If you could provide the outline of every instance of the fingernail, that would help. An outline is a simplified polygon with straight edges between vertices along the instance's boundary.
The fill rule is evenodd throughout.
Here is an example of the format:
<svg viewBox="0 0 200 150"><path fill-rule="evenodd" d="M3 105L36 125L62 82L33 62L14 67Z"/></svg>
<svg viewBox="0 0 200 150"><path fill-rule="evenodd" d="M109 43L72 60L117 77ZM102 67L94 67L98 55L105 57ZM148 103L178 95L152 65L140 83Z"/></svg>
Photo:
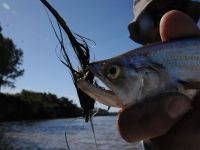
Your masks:
<svg viewBox="0 0 200 150"><path fill-rule="evenodd" d="M175 99L170 100L168 107L168 113L169 117L174 119L179 117L183 115L191 109L191 100L187 99L179 98L180 99L175 98Z"/></svg>

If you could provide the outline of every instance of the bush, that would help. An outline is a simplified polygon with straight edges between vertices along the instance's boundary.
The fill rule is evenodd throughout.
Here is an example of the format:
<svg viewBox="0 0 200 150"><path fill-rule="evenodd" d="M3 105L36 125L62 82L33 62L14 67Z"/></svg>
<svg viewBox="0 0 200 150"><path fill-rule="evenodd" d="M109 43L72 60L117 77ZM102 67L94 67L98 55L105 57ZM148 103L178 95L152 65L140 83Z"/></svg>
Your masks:
<svg viewBox="0 0 200 150"><path fill-rule="evenodd" d="M14 95L4 94L0 94L0 121L18 120L39 119L61 118L72 117L76 117L81 116L81 109L79 108L74 104L67 98L61 97L63 98L57 98L57 96L53 94L49 93L38 93L30 91L23 90L22 92Z"/></svg>

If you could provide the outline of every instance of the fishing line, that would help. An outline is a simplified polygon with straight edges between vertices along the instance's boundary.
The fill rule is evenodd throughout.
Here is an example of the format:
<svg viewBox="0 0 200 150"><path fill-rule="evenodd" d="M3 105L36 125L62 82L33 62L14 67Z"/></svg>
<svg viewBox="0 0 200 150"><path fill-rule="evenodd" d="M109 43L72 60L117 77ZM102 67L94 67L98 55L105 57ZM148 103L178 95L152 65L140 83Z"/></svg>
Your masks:
<svg viewBox="0 0 200 150"><path fill-rule="evenodd" d="M65 134L65 139L67 146L68 150L73 150L70 148L69 139L68 141L67 131L70 126L70 124L74 121L75 121L79 119L83 119L83 117L80 117L76 118L70 121L65 124L65 132L64 136ZM95 144L96 150L98 150L98 146L97 142L96 137L94 126L93 120L94 116L98 113L98 111L94 113L90 118L90 123L92 130L94 140Z"/></svg>
<svg viewBox="0 0 200 150"><path fill-rule="evenodd" d="M71 71L71 76L73 77L75 72L76 72L73 68L70 60L67 54L66 55L66 50L64 45L63 38L60 26L58 23L58 26L60 35L60 39L59 37L54 26L52 21L49 15L49 14L45 8L45 10L46 12L52 28L57 39L61 47L61 51L60 51L62 55L64 58L64 60L62 60L62 58L60 56L58 57L61 62L68 67ZM75 82L74 79L73 82Z"/></svg>
<svg viewBox="0 0 200 150"><path fill-rule="evenodd" d="M68 68L71 72L71 76L73 81L76 88L80 103L84 111L85 122L90 121L90 122L92 129L94 139L96 148L98 150L98 148L94 127L92 118L98 113L93 111L94 107L94 99L93 99L80 90L77 86L77 82L80 78L81 76L83 77L85 76L85 80L90 81L88 82L93 83L94 76L87 68L90 61L90 58L89 47L86 41L92 42L96 47L96 43L94 41L80 35L72 33L67 25L64 20L58 13L48 2L44 0L40 0L50 11L53 14L57 21L59 31L59 35L58 35L50 17L48 13L45 8L46 12L54 32L59 43L61 47L60 54L62 55L57 55L60 60L64 65L68 67ZM76 56L80 65L80 70L78 70L78 71L74 69L70 59L64 45L64 41L61 29L61 26L67 35ZM68 140L66 131L68 127L68 124L66 124L65 129L65 140L67 144L67 148L70 150L70 148ZM80 118L76 118L69 122L70 123ZM87 75L86 77L85 75L86 73Z"/></svg>
<svg viewBox="0 0 200 150"><path fill-rule="evenodd" d="M98 112L100 110L95 110L97 111L94 111L92 116L90 118L90 124L91 126L94 139L96 150L98 150L98 146L96 138L95 129L94 128L93 119ZM70 126L70 124L74 121L78 120L79 119L83 119L83 117L80 117L76 118L70 121L65 124L65 132L64 136L65 134L65 139L67 146L68 150L72 150L70 147L70 146L67 135L67 131Z"/></svg>
<svg viewBox="0 0 200 150"><path fill-rule="evenodd" d="M95 111L94 111L92 116L90 118L90 122L93 134L95 144L96 148L96 150L98 150L98 146L96 138L95 129L94 128L93 119L95 116L99 111L99 109Z"/></svg>
<svg viewBox="0 0 200 150"><path fill-rule="evenodd" d="M83 117L79 117L77 118L76 118L72 120L65 124L65 132L64 136L65 134L65 139L67 146L68 150L72 150L70 147L69 142L67 136L67 130L72 122L79 119L83 119Z"/></svg>
<svg viewBox="0 0 200 150"><path fill-rule="evenodd" d="M83 119L83 117L80 117L76 118L72 120L65 124L65 139L67 146L68 150L72 150L70 147L70 146L67 136L67 131L70 126L70 124L74 121L79 119ZM90 118L90 123L92 130L94 140L95 144L96 150L98 150L98 144L97 143L95 131L93 121L94 116L99 112L97 111L95 112L94 113Z"/></svg>
<svg viewBox="0 0 200 150"><path fill-rule="evenodd" d="M96 148L96 150L98 150L97 139L96 141L96 136L94 128L93 120L93 116L90 117L90 122L92 129L94 140Z"/></svg>

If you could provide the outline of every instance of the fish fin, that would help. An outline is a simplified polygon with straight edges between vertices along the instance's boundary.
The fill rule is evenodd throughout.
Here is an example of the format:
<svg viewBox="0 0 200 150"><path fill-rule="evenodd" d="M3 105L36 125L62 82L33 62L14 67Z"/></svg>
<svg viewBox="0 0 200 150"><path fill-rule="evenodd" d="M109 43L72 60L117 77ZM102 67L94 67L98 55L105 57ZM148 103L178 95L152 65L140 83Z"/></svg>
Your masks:
<svg viewBox="0 0 200 150"><path fill-rule="evenodd" d="M200 82L198 81L184 81L180 80L179 83L182 84L185 89L200 89Z"/></svg>

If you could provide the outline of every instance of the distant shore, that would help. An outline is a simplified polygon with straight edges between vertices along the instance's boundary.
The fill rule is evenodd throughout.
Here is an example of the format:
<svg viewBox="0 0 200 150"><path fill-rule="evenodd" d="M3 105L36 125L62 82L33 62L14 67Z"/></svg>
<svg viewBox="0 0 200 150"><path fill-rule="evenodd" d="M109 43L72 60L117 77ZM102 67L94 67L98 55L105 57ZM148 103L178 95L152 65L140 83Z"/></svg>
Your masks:
<svg viewBox="0 0 200 150"><path fill-rule="evenodd" d="M82 109L80 108L70 100L67 98L63 97L59 98L55 95L50 93L41 93L30 91L24 90L20 93L14 94L8 94L0 93L0 121L11 121L32 120L45 119L66 118L71 118L78 117L82 116ZM103 116L116 115L116 113L115 112L111 113L103 109L99 109L97 116Z"/></svg>

